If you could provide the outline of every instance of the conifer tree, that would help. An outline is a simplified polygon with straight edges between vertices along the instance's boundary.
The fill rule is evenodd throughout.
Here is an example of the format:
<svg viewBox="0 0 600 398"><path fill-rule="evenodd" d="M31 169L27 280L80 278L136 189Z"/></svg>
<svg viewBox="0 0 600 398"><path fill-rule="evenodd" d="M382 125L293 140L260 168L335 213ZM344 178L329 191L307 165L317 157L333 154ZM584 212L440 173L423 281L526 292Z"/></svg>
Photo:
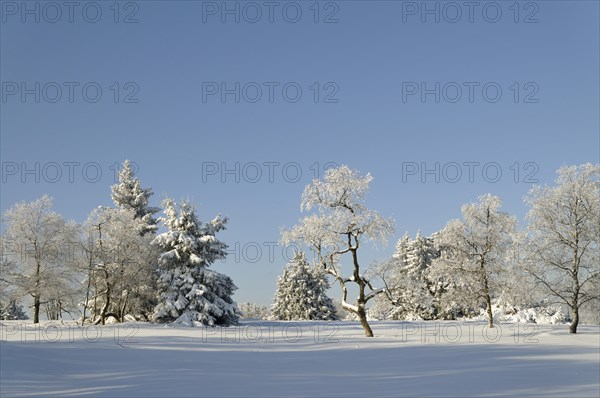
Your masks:
<svg viewBox="0 0 600 398"><path fill-rule="evenodd" d="M140 180L136 177L130 160L124 160L123 167L119 173L119 183L112 186L112 199L116 206L120 208L130 209L134 210L135 218L139 218L146 222L148 226L143 230L143 234L150 232L156 232L157 228L157 221L153 216L161 209L153 207L149 207L149 198L153 195L152 188L141 188Z"/></svg>
<svg viewBox="0 0 600 398"><path fill-rule="evenodd" d="M227 245L216 238L215 234L224 229L227 220L219 217L203 225L197 217L194 209L188 200L178 205L171 199L167 198L163 202L165 217L160 219L168 230L155 238L153 243L159 247L161 253L159 258L158 303L154 310L153 318L155 322L173 322L194 326L200 324L214 326L226 326L237 324L239 312L231 296L237 288L229 277L207 268L215 261L225 257Z"/></svg>
<svg viewBox="0 0 600 398"><path fill-rule="evenodd" d="M331 299L326 295L326 291L329 287L325 274L311 268L303 253L296 253L292 261L287 264L282 275L278 279L277 288L272 313L274 318L280 320L333 320L338 319L335 307Z"/></svg>
<svg viewBox="0 0 600 398"><path fill-rule="evenodd" d="M5 306L0 306L0 320L25 320L29 319L29 318L23 309L23 306L18 304L15 299L10 299L8 304Z"/></svg>

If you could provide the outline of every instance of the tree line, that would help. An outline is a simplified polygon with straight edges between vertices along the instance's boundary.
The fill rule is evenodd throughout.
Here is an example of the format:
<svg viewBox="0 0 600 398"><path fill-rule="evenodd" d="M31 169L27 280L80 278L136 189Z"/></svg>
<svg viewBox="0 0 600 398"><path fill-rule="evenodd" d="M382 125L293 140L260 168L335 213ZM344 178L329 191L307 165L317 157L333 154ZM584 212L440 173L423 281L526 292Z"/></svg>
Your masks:
<svg viewBox="0 0 600 398"><path fill-rule="evenodd" d="M339 317L335 304L326 294L331 281L340 288L340 307L360 322L367 336L374 336L369 319L452 319L486 313L489 327L494 327L494 310L501 306L507 311L560 304L569 308L571 319L569 331L576 334L582 307L600 308L600 165L561 166L554 186L534 186L524 199L529 208L526 229L519 230L515 217L501 210L501 198L487 194L462 207L462 219L449 221L443 229L426 238L419 233L412 240L407 233L397 242L395 254L389 260L369 266L363 265L359 255L366 244L385 242L394 232L396 222L365 206L371 178L345 166L327 170L322 180L316 179L306 186L301 198L301 210L306 214L295 226L283 230L280 244L294 244L313 254L311 262L299 251L280 276L269 317L282 320L303 319L333 320ZM64 313L79 312L82 323L104 324L111 317L118 321L135 320L225 326L237 324L240 311L231 297L237 288L229 277L210 269L211 263L226 256L227 245L215 237L226 225L228 219L219 216L208 222L200 222L190 201L178 203L167 197L162 203L163 217L155 216L161 209L148 206L152 190L142 187L127 160L112 191L113 207L96 207L82 225L67 221L52 210L52 201L47 195L33 202L16 204L2 216L7 227L1 238L3 251L0 278L4 319L14 319L20 313L16 301L28 295L33 302L33 321L37 323L43 310L48 319L59 319ZM246 312L265 315L265 309L244 303ZM159 224L167 231L157 234Z"/></svg>
<svg viewBox="0 0 600 398"><path fill-rule="evenodd" d="M529 208L526 228L519 231L515 217L501 210L502 202L499 197L488 194L479 197L478 201L462 206L462 219L450 220L443 229L429 237L419 235L413 240L406 234L398 241L395 255L385 262L368 267L361 263L358 253L369 242L385 242L394 232L394 221L367 207L365 199L372 178L370 174L363 176L346 166L328 170L322 180L315 180L305 188L301 200L301 211L308 213L294 227L283 231L281 242L285 244L298 243L315 254L314 267L332 278L341 287L341 307L361 322L367 337L374 336L368 318L389 319L452 319L480 314L481 309L485 311L490 329L494 326L494 306L504 305L510 311L533 306L565 305L571 313L570 333L576 333L582 307L586 306L596 313L600 311L600 165L561 166L554 186L534 186L524 199ZM353 286L358 293L353 300L349 298L349 286ZM370 309L367 305L372 299L375 304Z"/></svg>
<svg viewBox="0 0 600 398"><path fill-rule="evenodd" d="M18 203L3 214L6 230L2 235L2 248L0 282L0 300L7 302L11 310L7 310L4 319L15 318L15 301L29 295L32 301L33 322L38 324L42 310L50 320L61 319L64 313L81 312L80 323L104 324L111 317L119 321L136 320L190 324L228 325L237 323L239 312L231 296L237 288L230 278L208 268L215 261L225 257L226 244L216 238L216 234L225 228L227 219L219 217L204 223L199 220L192 204L188 201L177 203L168 197L162 201L164 217L154 217L161 209L149 206L149 198L153 193L150 188L143 188L129 161L125 161L119 175L119 182L111 187L114 207L99 207L93 210L86 221L80 225L68 221L52 210L52 199L46 195L35 201ZM159 223L166 227L166 232L157 235Z"/></svg>

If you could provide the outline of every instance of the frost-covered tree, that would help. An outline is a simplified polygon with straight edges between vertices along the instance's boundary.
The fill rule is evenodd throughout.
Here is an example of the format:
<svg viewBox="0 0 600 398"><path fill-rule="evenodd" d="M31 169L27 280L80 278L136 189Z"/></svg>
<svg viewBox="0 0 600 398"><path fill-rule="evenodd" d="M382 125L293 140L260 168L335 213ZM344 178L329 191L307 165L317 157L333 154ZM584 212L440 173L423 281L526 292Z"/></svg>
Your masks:
<svg viewBox="0 0 600 398"><path fill-rule="evenodd" d="M436 291L436 284L428 278L428 270L433 260L439 257L439 253L434 244L433 239L422 235L419 230L407 254L406 264L403 270L402 270L409 282L406 287L409 295L406 301L410 302L410 311L420 318L428 320L435 319L437 315L434 295Z"/></svg>
<svg viewBox="0 0 600 398"><path fill-rule="evenodd" d="M488 318L488 326L493 329L492 299L500 293L503 279L502 275L510 263L514 239L516 232L516 219L510 215L500 211L501 201L498 197L489 194L479 197L479 202L462 206L463 219L450 221L441 232L438 237L440 245L444 247L440 257L433 262L432 269L432 275L441 275L461 287L458 291L462 292L464 300L472 300L475 305L481 303L485 305Z"/></svg>
<svg viewBox="0 0 600 398"><path fill-rule="evenodd" d="M241 318L250 319L266 319L269 317L270 313L269 307L249 302L245 302L238 305L239 310Z"/></svg>
<svg viewBox="0 0 600 398"><path fill-rule="evenodd" d="M357 315L367 337L373 337L373 332L366 317L366 304L377 295L385 292L385 288L375 288L366 272L361 270L358 254L360 248L366 241L385 242L394 229L394 220L384 218L377 212L366 208L364 201L372 178L370 173L363 177L346 166L327 170L322 181L316 179L304 189L301 202L301 211L316 210L313 214L306 216L293 228L283 231L281 240L283 244L300 243L306 245L316 253L318 265L325 273L332 275L339 284L342 291L341 303L344 309ZM348 284L356 284L358 295L354 304L347 302ZM350 275L344 275L342 258L350 257Z"/></svg>
<svg viewBox="0 0 600 398"><path fill-rule="evenodd" d="M528 230L529 234L526 268L539 284L556 300L568 306L572 314L572 322L569 329L570 333L576 333L579 321L580 309L584 305L600 301L600 164L593 165L588 163L578 166L560 167L555 187L547 187L535 186L529 193L525 201L530 205Z"/></svg>
<svg viewBox="0 0 600 398"><path fill-rule="evenodd" d="M143 229L142 233L153 232L157 231L157 220L152 216L161 210L155 207L149 207L149 198L153 195L152 188L141 188L141 184L139 179L134 174L133 166L129 160L125 160L122 168L119 173L119 183L112 185L112 199L117 207L127 209L132 209L136 218L143 220L148 225Z"/></svg>
<svg viewBox="0 0 600 398"><path fill-rule="evenodd" d="M68 267L64 268L59 278L51 278L48 282L47 287L47 291L43 306L47 320L55 320L62 319L64 313L71 315L74 311L78 311L78 305L80 298L78 287L80 280L80 275L74 265L76 261L76 257L74 252L75 244L65 249L69 251L68 255Z"/></svg>
<svg viewBox="0 0 600 398"><path fill-rule="evenodd" d="M408 253L411 247L412 241L407 231L396 243L396 249L391 258L376 267L377 272L385 284L390 294L388 295L378 295L374 300L374 304L369 311L369 315L376 319L392 319L396 320L405 319L410 316L407 304L403 298L412 296L408 292L407 285L410 283L404 270L408 261Z"/></svg>
<svg viewBox="0 0 600 398"><path fill-rule="evenodd" d="M398 261L398 263L403 264L408 264L408 254L411 248L412 242L408 233L409 232L405 232L405 234L400 238L396 244L396 249L392 257L393 259Z"/></svg>
<svg viewBox="0 0 600 398"><path fill-rule="evenodd" d="M17 303L16 299L10 299L7 305L5 306L0 305L0 320L25 320L29 319L22 306Z"/></svg>
<svg viewBox="0 0 600 398"><path fill-rule="evenodd" d="M470 298L471 294L467 293L471 287L460 278L455 278L445 272L440 272L439 267L432 267L433 263L443 254L450 255L451 251L451 247L445 247L440 238L441 232L435 232L430 238L434 245L433 249L435 254L431 261L431 263L422 275L427 282L428 289L433 298L433 305L436 319L449 320L457 319L461 317L477 315L478 311L473 308Z"/></svg>
<svg viewBox="0 0 600 398"><path fill-rule="evenodd" d="M7 273L2 275L3 280L8 280L16 296L29 295L33 300L33 323L39 323L40 308L51 297L51 292L57 293L55 286L62 280L68 279L72 272L70 265L72 257L71 252L77 237L77 228L75 224L64 220L62 216L52 210L52 200L49 196L45 195L32 202L20 202L5 212L4 216L7 226L3 239L4 245L11 245L11 258L3 264L8 266ZM67 290L61 294L71 294Z"/></svg>
<svg viewBox="0 0 600 398"><path fill-rule="evenodd" d="M6 234L0 234L0 302L4 302L13 298L13 294L14 286L11 280L11 277L16 269L16 265L14 256L16 251L18 251L13 243L7 239Z"/></svg>
<svg viewBox="0 0 600 398"><path fill-rule="evenodd" d="M415 240L410 239L407 233L399 240L396 246L396 251L390 260L381 265L378 270L388 289L394 294L388 295L380 295L375 299L376 303L370 312L384 319L423 319L428 320L435 319L437 315L435 300L436 284L428 278L427 271L433 260L439 256L439 252L435 246L432 238L425 237L418 231ZM393 302L388 298L393 296Z"/></svg>
<svg viewBox="0 0 600 398"><path fill-rule="evenodd" d="M337 320L336 310L332 301L326 294L329 285L325 275L317 269L311 268L302 252L297 252L294 257L285 267L282 275L278 278L272 313L274 318L280 320Z"/></svg>
<svg viewBox="0 0 600 398"><path fill-rule="evenodd" d="M145 312L150 312L153 308L147 308L148 296L155 296L155 272L157 264L158 251L151 243L154 235L142 233L147 227L147 223L139 218L134 218L134 209L99 207L93 211L86 222L81 269L86 271L89 278L86 282L86 298L84 310L91 307L93 317L97 323L105 323L107 318L111 316L122 322L125 315L129 313L135 316L141 314L143 319Z"/></svg>
<svg viewBox="0 0 600 398"><path fill-rule="evenodd" d="M208 268L214 261L225 258L227 245L214 236L225 227L226 219L217 218L202 225L189 201L182 202L179 206L171 199L167 198L163 202L165 217L159 219L168 230L157 236L153 242L160 249L158 303L154 310L153 317L154 322L174 322L193 326L197 324L229 326L238 323L239 311L231 296L237 288L229 277Z"/></svg>

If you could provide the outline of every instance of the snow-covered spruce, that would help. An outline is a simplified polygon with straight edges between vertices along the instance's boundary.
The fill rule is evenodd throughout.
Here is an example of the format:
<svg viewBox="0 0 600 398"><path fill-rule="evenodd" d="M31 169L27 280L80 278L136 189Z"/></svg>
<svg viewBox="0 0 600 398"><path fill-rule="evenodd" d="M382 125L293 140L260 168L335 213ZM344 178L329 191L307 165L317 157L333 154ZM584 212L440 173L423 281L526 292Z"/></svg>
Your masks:
<svg viewBox="0 0 600 398"><path fill-rule="evenodd" d="M29 318L25 312L22 305L18 304L15 299L10 299L8 304L5 306L0 305L0 320L28 320Z"/></svg>
<svg viewBox="0 0 600 398"><path fill-rule="evenodd" d="M306 260L304 253L296 253L292 261L287 264L282 275L278 279L276 292L272 312L273 317L278 320L338 320L335 307L330 297L326 296L326 290L330 287L325 274L311 268Z"/></svg>
<svg viewBox="0 0 600 398"><path fill-rule="evenodd" d="M135 211L135 217L144 220L148 226L144 229L143 233L152 232L156 232L157 228L157 221L153 215L161 210L155 207L149 207L149 197L153 195L152 188L141 188L140 180L135 175L131 164L129 160L125 160L122 169L119 173L119 183L112 186L112 199L116 206L120 208L131 209Z"/></svg>
<svg viewBox="0 0 600 398"><path fill-rule="evenodd" d="M133 166L129 160L125 160L119 174L119 182L111 187L111 196L114 203L119 209L133 212L134 224L142 223L141 235L147 235L150 241L154 238L157 228L158 220L153 216L160 211L160 207L149 207L149 199L153 194L152 188L142 188L140 181L135 175ZM156 287L156 275L152 272L145 272L141 277L139 283L133 288L129 288L125 293L129 298L129 302L133 311L133 315L138 319L142 319L147 320L149 315L156 304L156 299L155 295ZM148 268L155 269L155 259L148 262ZM125 315L121 313L121 318Z"/></svg>
<svg viewBox="0 0 600 398"><path fill-rule="evenodd" d="M216 239L215 234L225 228L226 219L216 218L212 221L203 225L198 219L192 206L189 201L182 202L179 206L171 199L167 198L163 202L165 217L159 219L167 227L168 231L157 236L152 243L160 248L159 267L159 288L158 299L159 303L155 308L152 320L160 323L171 322L193 326L197 325L226 326L237 324L239 312L231 296L237 288L229 277L208 268L213 262L226 256L225 250L227 245Z"/></svg>
<svg viewBox="0 0 600 398"><path fill-rule="evenodd" d="M436 302L436 283L428 278L427 271L433 260L439 256L439 250L435 247L433 237L425 237L418 231L415 239L410 239L408 232L396 243L396 251L390 260L383 264L379 272L387 285L394 302L390 301L388 295L380 295L375 298L375 304L370 311L370 315L377 319L412 320L417 319L430 320L437 319L439 307Z"/></svg>

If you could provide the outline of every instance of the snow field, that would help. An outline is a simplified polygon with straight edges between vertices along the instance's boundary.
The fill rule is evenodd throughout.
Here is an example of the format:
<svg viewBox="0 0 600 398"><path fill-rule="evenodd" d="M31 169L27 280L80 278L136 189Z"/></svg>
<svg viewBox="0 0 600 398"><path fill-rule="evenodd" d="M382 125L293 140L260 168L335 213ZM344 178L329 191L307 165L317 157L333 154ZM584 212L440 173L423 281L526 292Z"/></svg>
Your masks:
<svg viewBox="0 0 600 398"><path fill-rule="evenodd" d="M600 330L598 326L581 325L578 335L568 335L567 325L501 324L490 331L483 322L372 322L375 338L366 338L358 322L319 322L243 321L239 327L213 328L133 323L81 328L75 325L44 321L39 327L19 321L3 321L0 327L0 393L1 397L52 396L239 396L244 397L309 396L329 397L402 396L600 396Z"/></svg>

